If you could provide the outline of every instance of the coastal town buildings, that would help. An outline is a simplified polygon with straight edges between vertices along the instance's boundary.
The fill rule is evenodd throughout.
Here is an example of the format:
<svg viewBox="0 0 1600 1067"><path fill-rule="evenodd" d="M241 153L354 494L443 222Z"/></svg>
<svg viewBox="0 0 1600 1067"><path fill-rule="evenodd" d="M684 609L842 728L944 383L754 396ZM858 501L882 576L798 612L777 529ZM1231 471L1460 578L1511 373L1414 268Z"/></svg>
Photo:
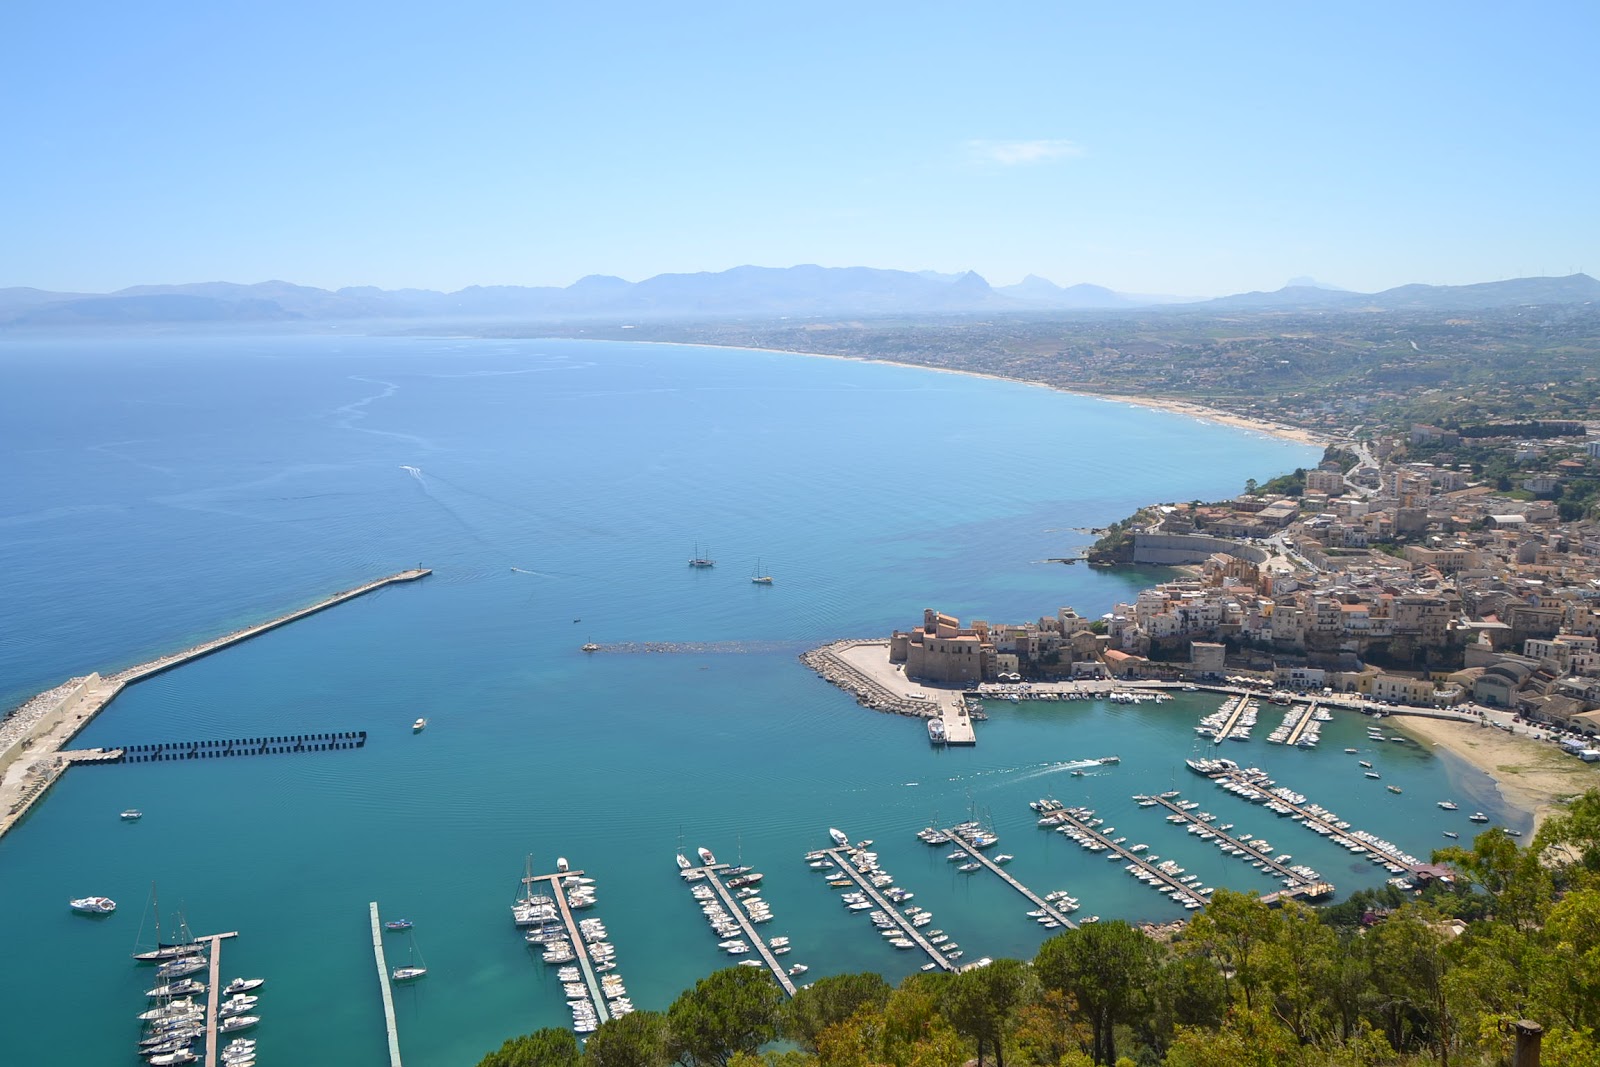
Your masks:
<svg viewBox="0 0 1600 1067"><path fill-rule="evenodd" d="M1562 516L1554 500L1539 496L1559 490L1561 475L1533 475L1512 481L1516 491L1475 481L1464 464L1408 461L1408 452L1460 445L1452 432L1417 424L1407 442L1391 442L1345 472L1337 461L1304 472L1298 494L1250 494L1221 503L1171 503L1144 508L1091 553L1091 562L1159 563L1186 571L1091 619L1066 606L1033 622L1000 625L960 619L929 609L919 627L892 635L891 657L909 676L940 684L969 685L988 680L1090 677L1204 679L1249 673L1285 688L1361 694L1369 700L1425 707L1475 704L1505 709L1579 733L1600 734L1600 521ZM1542 441L1505 443L1505 451L1600 473L1592 441L1560 453Z"/></svg>

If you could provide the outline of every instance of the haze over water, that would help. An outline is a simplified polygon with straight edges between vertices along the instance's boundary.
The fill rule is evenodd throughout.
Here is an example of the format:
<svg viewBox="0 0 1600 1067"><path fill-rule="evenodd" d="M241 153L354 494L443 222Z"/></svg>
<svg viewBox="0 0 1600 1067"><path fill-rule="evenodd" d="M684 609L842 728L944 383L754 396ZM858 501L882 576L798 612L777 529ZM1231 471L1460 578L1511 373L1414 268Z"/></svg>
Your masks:
<svg viewBox="0 0 1600 1067"><path fill-rule="evenodd" d="M586 342L236 336L19 340L0 346L0 425L6 426L0 548L7 589L0 703L7 707L74 674L110 671L419 563L434 576L355 601L128 690L74 742L80 747L365 728L362 751L74 770L0 847L0 894L16 965L0 971L8 1018L32 1022L0 1029L0 1062L129 1062L151 972L129 961L152 880L168 922L180 901L195 932L241 931L224 952L224 975L263 975L261 1049L276 1062L387 1063L365 906L410 919L430 975L398 996L402 1050L418 1063L470 1063L510 1035L570 1021L554 971L529 955L507 914L527 852L544 871L563 855L598 879L599 905L635 1005L659 1010L693 980L727 963L674 870L673 852L703 844L767 872L763 893L811 977L870 968L897 979L923 960L889 947L801 862L832 824L876 841L886 865L972 957L1031 953L1046 934L989 874L965 878L910 832L977 813L993 819L1017 876L1040 891L1066 887L1101 917L1176 918L1181 911L1110 864L1036 828L1026 801L1045 794L1095 805L1124 833L1218 885L1270 891L1274 884L1132 805L1131 793L1176 787L1352 891L1384 876L1296 826L1225 795L1181 770L1209 695L1138 707L1078 703L994 707L974 750L931 750L919 722L865 711L794 661L797 651L839 636L883 635L931 607L997 621L1036 618L1066 604L1096 615L1164 576L1042 564L1090 541L1070 528L1105 524L1152 500L1213 498L1319 458L1319 450L1161 413L1002 382L881 365L752 352ZM1320 752L1266 745L1276 712L1264 708L1256 742L1225 749L1421 856L1477 806L1498 813L1492 786L1410 744L1367 755L1403 797L1362 779L1344 745L1367 747L1361 723L1344 717L1326 727ZM583 655L587 641L716 643L727 652ZM67 899L106 893L122 906L102 922L69 915ZM1122 765L1073 778L1074 761L1114 753ZM708 572L684 565L697 546L718 561ZM1433 805L1449 795L1464 808L1452 819ZM758 560L772 587L750 584Z"/></svg>

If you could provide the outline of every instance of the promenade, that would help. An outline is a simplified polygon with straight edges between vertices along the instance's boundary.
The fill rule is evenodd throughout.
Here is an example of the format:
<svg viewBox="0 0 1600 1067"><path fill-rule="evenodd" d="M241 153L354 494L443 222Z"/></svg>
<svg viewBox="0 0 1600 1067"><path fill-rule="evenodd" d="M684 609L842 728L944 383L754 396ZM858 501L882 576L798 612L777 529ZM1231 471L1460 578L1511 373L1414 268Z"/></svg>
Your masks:
<svg viewBox="0 0 1600 1067"><path fill-rule="evenodd" d="M394 584L412 582L433 573L427 568L403 571L330 596L301 608L104 677L98 672L70 680L25 702L0 722L0 838L11 829L74 761L85 757L69 757L61 750L128 686L173 669L343 603Z"/></svg>

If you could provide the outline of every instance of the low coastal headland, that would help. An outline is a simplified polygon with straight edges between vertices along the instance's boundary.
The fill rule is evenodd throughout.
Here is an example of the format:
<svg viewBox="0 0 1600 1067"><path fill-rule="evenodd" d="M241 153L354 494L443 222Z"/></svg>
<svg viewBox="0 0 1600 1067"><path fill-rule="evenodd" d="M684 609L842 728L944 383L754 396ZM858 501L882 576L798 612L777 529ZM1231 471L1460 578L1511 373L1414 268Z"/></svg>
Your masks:
<svg viewBox="0 0 1600 1067"><path fill-rule="evenodd" d="M0 721L0 838L25 817L31 807L74 761L117 758L115 751L64 752L65 746L128 686L390 585L415 581L433 573L427 568L406 570L321 599L316 603L104 677L97 672L71 679L24 702Z"/></svg>

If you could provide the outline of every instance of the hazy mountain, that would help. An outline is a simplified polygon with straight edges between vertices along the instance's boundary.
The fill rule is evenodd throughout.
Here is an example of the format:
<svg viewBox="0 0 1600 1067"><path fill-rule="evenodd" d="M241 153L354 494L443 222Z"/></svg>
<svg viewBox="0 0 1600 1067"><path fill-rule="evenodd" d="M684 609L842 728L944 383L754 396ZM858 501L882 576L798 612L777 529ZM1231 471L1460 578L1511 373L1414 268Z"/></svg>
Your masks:
<svg viewBox="0 0 1600 1067"><path fill-rule="evenodd" d="M1084 283L1063 287L1037 275L1030 274L1019 283L994 289L996 293L1039 307L1062 309L1102 309L1131 307L1145 302L1100 286Z"/></svg>
<svg viewBox="0 0 1600 1067"><path fill-rule="evenodd" d="M1088 283L1062 287L1032 274L1018 284L995 289L977 273L949 274L805 265L783 268L743 266L720 272L658 275L636 283L612 276L590 275L566 287L472 286L449 294L430 290L351 287L331 291L277 280L248 285L221 282L136 286L110 294L55 293L23 287L0 290L0 324L29 327L46 325L415 318L509 319L548 320L599 318L639 320L721 316L926 315L978 312L1155 308L1164 298L1130 296ZM1198 311L1349 309L1464 309L1600 300L1600 282L1580 273L1564 278L1528 278L1461 286L1410 285L1364 295L1311 283L1181 305Z"/></svg>
<svg viewBox="0 0 1600 1067"><path fill-rule="evenodd" d="M1582 273L1563 277L1535 277L1457 286L1411 284L1369 294L1307 286L1289 286L1273 292L1251 292L1204 301L1189 307L1213 310L1280 310L1368 308L1382 310L1468 310L1521 305L1581 303L1600 300L1600 282Z"/></svg>
<svg viewBox="0 0 1600 1067"><path fill-rule="evenodd" d="M1286 284L1286 288L1293 288L1300 287L1320 289L1336 292L1349 292L1350 290L1327 283L1322 282L1310 276L1298 276L1289 280Z"/></svg>

